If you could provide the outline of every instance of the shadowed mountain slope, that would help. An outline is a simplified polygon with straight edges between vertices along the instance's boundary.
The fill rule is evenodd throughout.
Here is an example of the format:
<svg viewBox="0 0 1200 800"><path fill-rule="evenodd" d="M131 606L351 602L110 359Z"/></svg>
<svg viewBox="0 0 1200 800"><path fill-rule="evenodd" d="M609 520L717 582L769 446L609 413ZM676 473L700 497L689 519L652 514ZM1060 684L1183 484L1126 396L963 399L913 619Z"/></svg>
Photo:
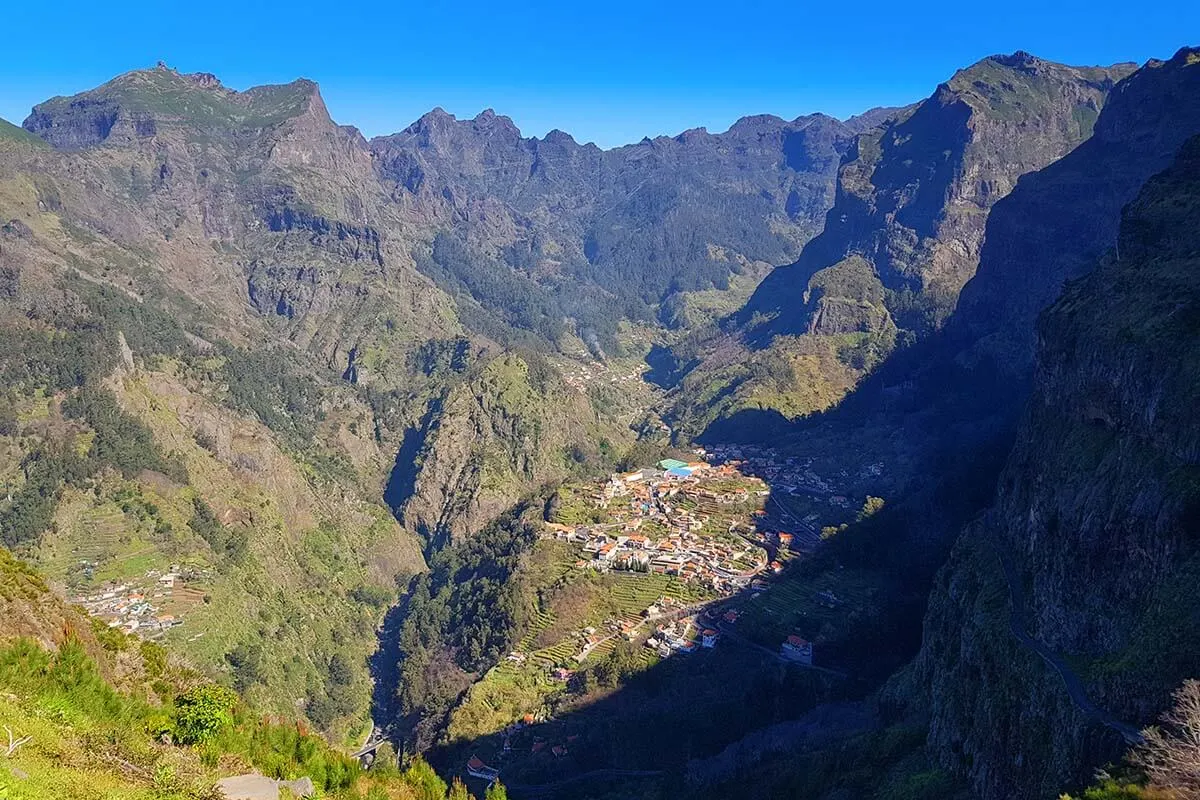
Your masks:
<svg viewBox="0 0 1200 800"><path fill-rule="evenodd" d="M899 345L907 344L941 327L955 307L960 290L976 271L990 209L1016 186L1019 177L1050 164L1087 139L1113 85L1134 67L1067 67L1018 52L1010 56L993 56L961 71L920 104L877 129L858 136L839 170L837 196L822 233L808 244L795 264L774 269L746 304L716 335L680 347L676 356L686 374L675 419L685 433L696 433L710 421L745 408L775 408L791 418L829 406ZM788 366L766 373L754 365L769 361Z"/></svg>

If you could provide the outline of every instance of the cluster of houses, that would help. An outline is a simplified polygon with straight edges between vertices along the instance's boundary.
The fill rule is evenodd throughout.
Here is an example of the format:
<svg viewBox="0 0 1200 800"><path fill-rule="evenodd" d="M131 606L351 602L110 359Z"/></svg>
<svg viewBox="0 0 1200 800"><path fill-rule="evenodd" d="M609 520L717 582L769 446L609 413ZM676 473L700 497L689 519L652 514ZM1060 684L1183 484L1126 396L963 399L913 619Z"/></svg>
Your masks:
<svg viewBox="0 0 1200 800"><path fill-rule="evenodd" d="M183 619L174 614L163 613L161 607L172 597L177 585L183 581L180 569L177 565L165 572L154 570L149 570L141 581L106 586L95 592L74 597L72 601L81 606L90 614L106 622L110 628L117 628L145 639L156 639L175 626L183 624Z"/></svg>
<svg viewBox="0 0 1200 800"><path fill-rule="evenodd" d="M567 755L580 738L579 734L570 734L562 737L555 741L539 735L530 736L530 730L537 724L550 721L544 712L538 714L528 713L502 730L503 740L502 752L496 755L502 760L506 760L515 754L526 752L531 756L545 755L561 758ZM490 781L494 781L499 774L499 769L489 766L476 755L472 755L467 763L467 771L472 776Z"/></svg>
<svg viewBox="0 0 1200 800"><path fill-rule="evenodd" d="M644 646L654 651L661 658L666 658L676 653L688 654L694 652L699 648L715 648L721 635L719 631L702 623L701 618L694 615L690 615L657 625L654 633L645 641Z"/></svg>
<svg viewBox="0 0 1200 800"><path fill-rule="evenodd" d="M570 525L547 523L550 536L581 545L586 559L579 564L603 571L618 570L672 575L701 584L719 592L732 592L747 586L754 577L770 566L761 537L751 534L747 506L768 495L766 485L754 478L746 478L733 466L664 459L655 467L611 476L607 483L587 495L607 520L597 524Z"/></svg>
<svg viewBox="0 0 1200 800"><path fill-rule="evenodd" d="M799 456L781 456L771 449L750 445L719 445L707 450L698 447L697 452L715 463L734 466L746 474L757 476L769 483L775 493L805 497L840 510L853 509L854 501L836 488L830 480L815 472L812 459ZM808 534L815 535L819 529L818 521L822 515L814 513L806 516L803 521ZM878 478L883 474L884 464L878 463L869 466L859 478ZM842 478L848 477L843 471Z"/></svg>
<svg viewBox="0 0 1200 800"><path fill-rule="evenodd" d="M590 358L573 360L559 365L565 383L580 392L586 392L588 388L599 383L641 385L642 381L643 366L634 365L622 372L615 371L609 363L596 361Z"/></svg>

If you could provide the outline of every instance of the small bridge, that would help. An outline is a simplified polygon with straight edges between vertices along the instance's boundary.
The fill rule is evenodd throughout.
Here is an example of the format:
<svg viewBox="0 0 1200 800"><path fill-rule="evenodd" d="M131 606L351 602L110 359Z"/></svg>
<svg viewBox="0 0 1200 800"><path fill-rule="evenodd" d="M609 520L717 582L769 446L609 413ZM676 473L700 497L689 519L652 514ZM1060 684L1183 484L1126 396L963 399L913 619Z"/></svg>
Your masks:
<svg viewBox="0 0 1200 800"><path fill-rule="evenodd" d="M361 761L367 756L376 753L377 749L388 741L385 736L377 739L373 737L362 748L352 754L352 757Z"/></svg>

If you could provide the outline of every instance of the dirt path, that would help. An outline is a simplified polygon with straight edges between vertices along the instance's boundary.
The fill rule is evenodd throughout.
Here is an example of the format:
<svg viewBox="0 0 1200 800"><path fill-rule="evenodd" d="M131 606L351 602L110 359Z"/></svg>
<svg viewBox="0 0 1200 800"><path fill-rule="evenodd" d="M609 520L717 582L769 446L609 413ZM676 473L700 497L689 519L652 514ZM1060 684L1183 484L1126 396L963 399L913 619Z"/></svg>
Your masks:
<svg viewBox="0 0 1200 800"><path fill-rule="evenodd" d="M257 773L241 775L225 778L217 782L217 787L228 800L278 800L281 788L287 787L296 797L309 797L315 795L315 788L309 777L291 781L282 781L271 779Z"/></svg>

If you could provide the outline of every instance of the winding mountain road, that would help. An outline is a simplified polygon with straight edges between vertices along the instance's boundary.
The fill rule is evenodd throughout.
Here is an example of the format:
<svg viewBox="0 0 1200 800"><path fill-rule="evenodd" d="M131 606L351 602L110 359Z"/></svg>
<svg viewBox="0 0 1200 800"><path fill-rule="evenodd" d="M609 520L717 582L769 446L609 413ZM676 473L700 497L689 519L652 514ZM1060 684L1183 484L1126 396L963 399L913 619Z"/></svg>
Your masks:
<svg viewBox="0 0 1200 800"><path fill-rule="evenodd" d="M1011 633L1022 645L1036 653L1051 667L1056 671L1074 705L1089 718L1119 733L1129 745L1138 745L1144 741L1139 729L1118 719L1108 712L1095 705L1087 695L1083 682L1065 661L1046 644L1028 634L1024 627L1024 620L1026 609L1024 596L1019 577L1010 557L993 544L993 549L1002 567L1008 587L1010 603L1009 625Z"/></svg>

